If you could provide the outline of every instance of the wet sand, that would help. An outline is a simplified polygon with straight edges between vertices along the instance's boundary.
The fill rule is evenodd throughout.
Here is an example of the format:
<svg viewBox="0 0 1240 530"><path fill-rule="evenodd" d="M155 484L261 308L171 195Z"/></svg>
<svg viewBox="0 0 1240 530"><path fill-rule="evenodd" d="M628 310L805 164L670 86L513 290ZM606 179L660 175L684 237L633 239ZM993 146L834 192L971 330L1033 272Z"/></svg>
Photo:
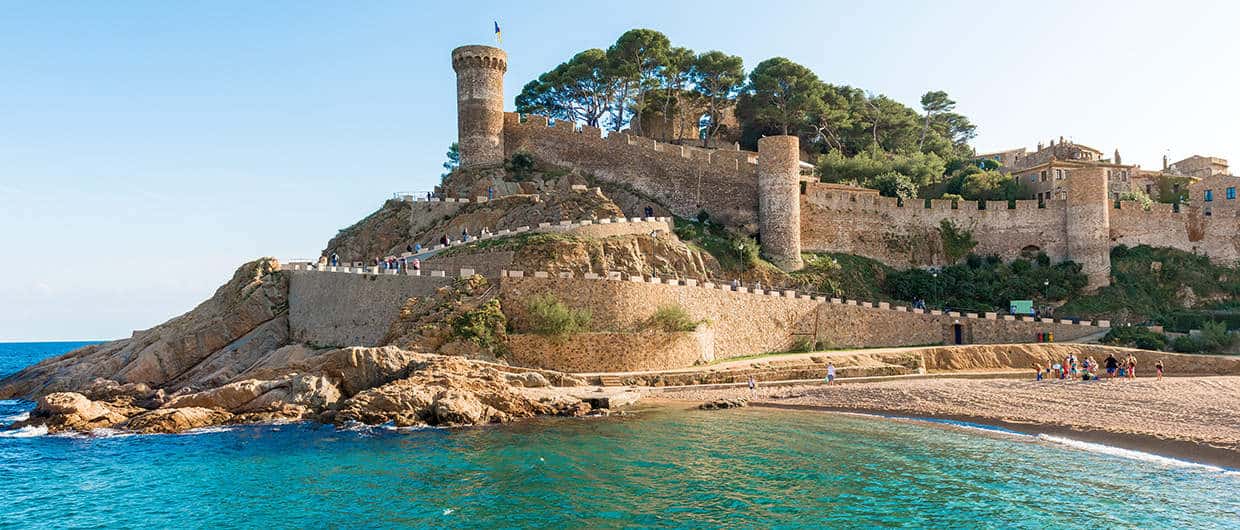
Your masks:
<svg viewBox="0 0 1240 530"><path fill-rule="evenodd" d="M812 409L961 420L1004 427L1021 432L1051 434L1240 469L1240 376L1217 377L1141 378L1133 381L1109 380L1095 382L992 379L931 379L761 388L751 395L747 388L671 390L657 397L672 400L699 402L724 398L751 397L751 405L803 409Z"/></svg>

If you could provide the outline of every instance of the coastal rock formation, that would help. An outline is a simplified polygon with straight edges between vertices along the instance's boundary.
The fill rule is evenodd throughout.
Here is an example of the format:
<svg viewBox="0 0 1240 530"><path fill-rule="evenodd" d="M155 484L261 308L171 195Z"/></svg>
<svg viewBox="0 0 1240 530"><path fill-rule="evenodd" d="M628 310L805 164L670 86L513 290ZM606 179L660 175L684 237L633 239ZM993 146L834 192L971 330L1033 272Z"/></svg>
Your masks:
<svg viewBox="0 0 1240 530"><path fill-rule="evenodd" d="M160 409L138 414L120 426L127 430L143 434L166 433L177 433L192 429L221 424L231 419L233 415L227 412L203 407L185 407Z"/></svg>
<svg viewBox="0 0 1240 530"><path fill-rule="evenodd" d="M218 289L212 297L187 313L149 330L135 332L131 338L86 347L32 366L0 381L0 398L31 397L58 391L82 389L98 378L122 383L142 383L154 387L178 387L177 382L188 383L180 376L213 356L224 355L245 359L260 354L269 347L281 345L287 337L287 325L263 326L287 313L287 277L277 273L280 265L274 259L264 258L242 265L227 283Z"/></svg>
<svg viewBox="0 0 1240 530"><path fill-rule="evenodd" d="M334 419L337 423L358 422L371 424L391 422L399 426L436 425L448 426L506 422L514 419L550 414L577 415L589 411L579 409L580 399L539 399L520 391L527 378L503 372L477 362L453 357L438 356L426 359L409 377L361 392L344 402ZM513 380L520 381L523 385L513 385ZM533 374L535 380L542 375Z"/></svg>
<svg viewBox="0 0 1240 530"><path fill-rule="evenodd" d="M94 429L111 427L125 420L128 416L121 410L116 410L100 402L94 402L78 392L58 392L44 396L38 400L36 408L32 411L28 419L14 424L14 429L32 425L42 425L47 427L49 432L78 431L89 431Z"/></svg>

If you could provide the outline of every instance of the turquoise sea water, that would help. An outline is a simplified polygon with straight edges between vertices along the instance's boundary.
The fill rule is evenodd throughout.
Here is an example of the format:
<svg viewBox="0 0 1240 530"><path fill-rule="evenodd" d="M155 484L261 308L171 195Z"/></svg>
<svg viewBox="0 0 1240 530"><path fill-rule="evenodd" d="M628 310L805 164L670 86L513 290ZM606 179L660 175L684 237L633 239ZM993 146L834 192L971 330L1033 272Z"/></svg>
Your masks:
<svg viewBox="0 0 1240 530"><path fill-rule="evenodd" d="M0 436L0 527L279 528L326 527L810 527L1217 528L1240 527L1240 476L1235 472L1095 446L970 428L825 413L739 409L711 412L655 410L620 418L540 420L521 424L454 430L396 430L379 427L349 432L303 424L238 427L178 435L73 437L65 436ZM12 362L13 345L0 344L0 367L10 370L65 347L47 344L25 362ZM0 402L0 416L11 417L30 409L26 403Z"/></svg>

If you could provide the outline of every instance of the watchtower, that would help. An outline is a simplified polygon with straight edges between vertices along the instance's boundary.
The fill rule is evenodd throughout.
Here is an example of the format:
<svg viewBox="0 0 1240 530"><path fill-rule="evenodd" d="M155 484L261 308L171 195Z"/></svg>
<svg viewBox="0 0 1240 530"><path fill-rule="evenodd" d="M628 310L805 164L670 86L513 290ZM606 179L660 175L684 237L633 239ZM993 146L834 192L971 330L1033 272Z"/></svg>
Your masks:
<svg viewBox="0 0 1240 530"><path fill-rule="evenodd" d="M770 261L783 270L792 271L802 268L801 247L799 140L796 136L780 135L763 137L758 141L758 192L759 206L758 215L762 254Z"/></svg>
<svg viewBox="0 0 1240 530"><path fill-rule="evenodd" d="M502 49L481 45L469 45L456 48L452 53L452 64L457 76L458 127L458 147L460 155L460 167L464 169L502 165L504 158L503 129L503 76L507 68L507 55Z"/></svg>
<svg viewBox="0 0 1240 530"><path fill-rule="evenodd" d="M1103 168L1082 168L1073 170L1066 183L1065 225L1067 244L1067 258L1080 264L1088 280L1086 289L1091 291L1109 285L1110 261L1110 230L1109 219L1110 209L1106 175Z"/></svg>

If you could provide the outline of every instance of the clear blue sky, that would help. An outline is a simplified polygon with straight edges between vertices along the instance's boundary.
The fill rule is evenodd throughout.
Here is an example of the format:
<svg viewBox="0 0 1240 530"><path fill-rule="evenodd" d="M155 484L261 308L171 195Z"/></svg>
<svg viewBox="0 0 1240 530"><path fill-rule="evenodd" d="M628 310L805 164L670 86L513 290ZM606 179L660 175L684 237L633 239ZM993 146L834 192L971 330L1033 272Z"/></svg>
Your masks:
<svg viewBox="0 0 1240 530"><path fill-rule="evenodd" d="M748 68L771 56L783 55L811 67L825 80L881 92L913 106L925 90L945 89L980 129L975 145L984 150L1026 146L1061 134L1108 152L1119 146L1126 161L1155 167L1166 149L1174 159L1200 152L1240 161L1240 106L1236 102L1240 10L1234 4L1057 2L712 2L700 8L676 2L581 3L467 2L10 2L0 4L0 244L0 340L118 338L188 310L212 293L240 263L261 256L314 257L334 232L369 213L394 191L427 189L437 180L445 148L455 137L454 82L448 52L460 44L492 43L491 20L499 20L511 62L506 84L508 105L523 83L582 49L606 46L629 27L650 27L695 50L719 49L742 56Z"/></svg>

